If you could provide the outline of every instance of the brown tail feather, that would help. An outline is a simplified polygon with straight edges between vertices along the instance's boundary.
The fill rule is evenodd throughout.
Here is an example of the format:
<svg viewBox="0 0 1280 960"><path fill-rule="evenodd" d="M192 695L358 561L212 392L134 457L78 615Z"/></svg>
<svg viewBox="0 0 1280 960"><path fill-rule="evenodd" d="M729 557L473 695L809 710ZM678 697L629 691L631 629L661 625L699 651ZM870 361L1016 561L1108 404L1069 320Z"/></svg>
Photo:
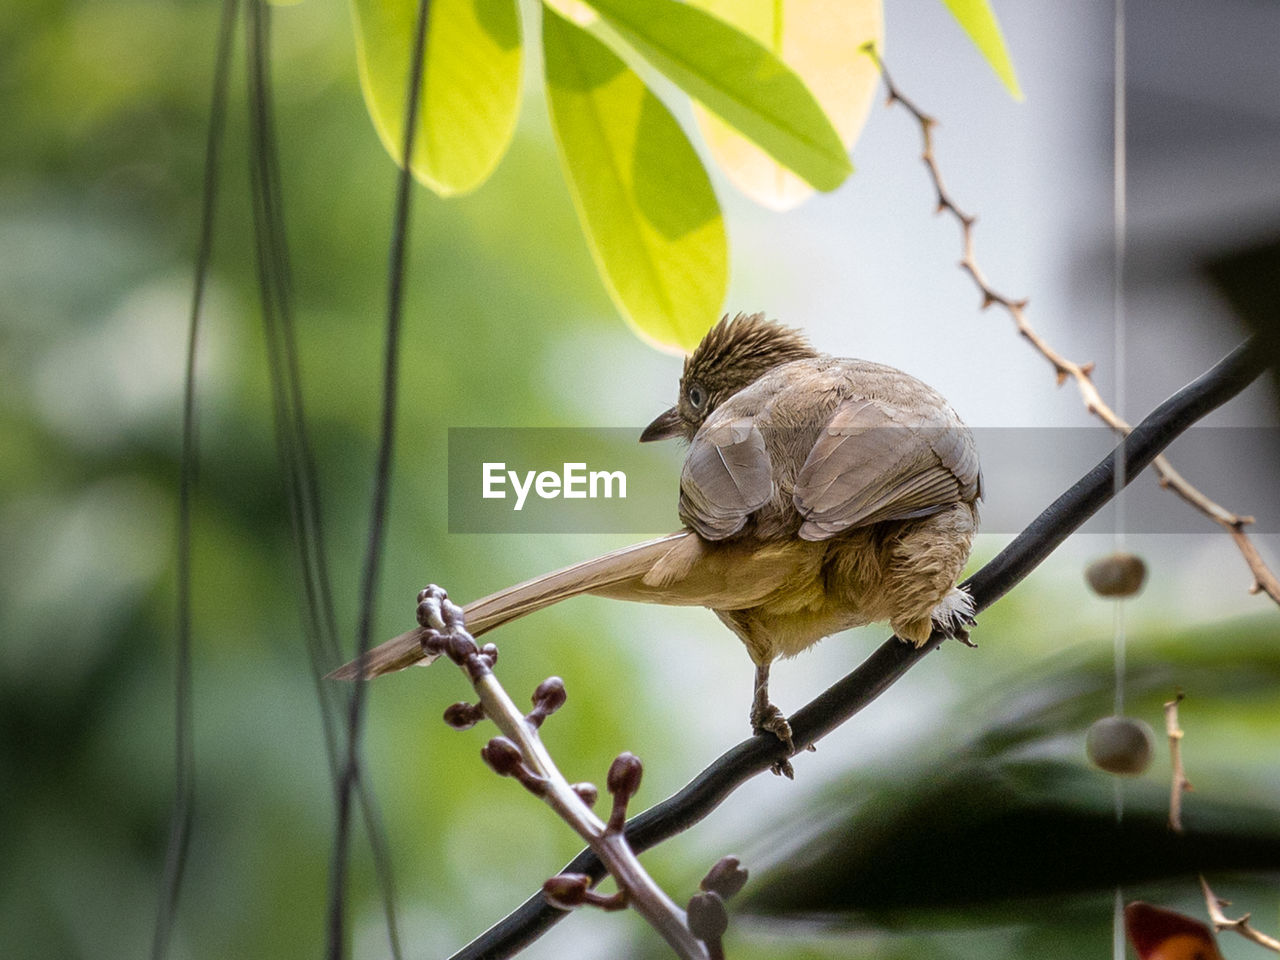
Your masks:
<svg viewBox="0 0 1280 960"><path fill-rule="evenodd" d="M564 599L642 576L678 542L693 534L686 529L657 539L636 544L505 589L466 605L464 610L468 632L476 636ZM366 654L363 674L370 679L420 663L426 665L436 658L424 654L421 646L422 628L415 628L375 647ZM328 679L355 680L359 676L358 661L353 660L329 674Z"/></svg>

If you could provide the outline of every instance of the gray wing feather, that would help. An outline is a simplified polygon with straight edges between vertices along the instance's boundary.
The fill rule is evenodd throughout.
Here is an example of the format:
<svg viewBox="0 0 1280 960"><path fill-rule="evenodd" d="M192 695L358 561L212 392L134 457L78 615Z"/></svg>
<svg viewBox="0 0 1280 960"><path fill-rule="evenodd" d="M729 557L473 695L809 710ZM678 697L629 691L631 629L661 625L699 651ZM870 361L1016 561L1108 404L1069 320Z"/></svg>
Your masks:
<svg viewBox="0 0 1280 960"><path fill-rule="evenodd" d="M742 417L718 422L711 420L694 437L682 470L679 512L682 520L706 539L719 540L731 536L742 528L750 514L768 502L773 490L771 463L761 434L752 417Z"/></svg>
<svg viewBox="0 0 1280 960"><path fill-rule="evenodd" d="M981 492L977 456L971 435L946 408L934 408L923 414L874 399L860 398L844 402L834 413L813 447L795 482L794 503L805 520L799 532L802 539L822 540L848 529L885 521L917 518L937 513L954 503L973 500Z"/></svg>

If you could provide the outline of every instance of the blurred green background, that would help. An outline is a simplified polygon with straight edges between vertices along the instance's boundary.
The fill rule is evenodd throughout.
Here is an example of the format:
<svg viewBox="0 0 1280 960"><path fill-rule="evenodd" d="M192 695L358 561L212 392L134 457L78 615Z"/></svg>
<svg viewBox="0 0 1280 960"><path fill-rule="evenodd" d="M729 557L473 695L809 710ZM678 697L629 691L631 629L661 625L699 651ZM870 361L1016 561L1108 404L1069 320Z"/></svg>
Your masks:
<svg viewBox="0 0 1280 960"><path fill-rule="evenodd" d="M174 556L182 364L218 3L11 1L0 6L0 805L0 953L7 957L138 957L150 947L172 796ZM335 808L301 629L299 583L275 449L251 247L241 49L237 52L200 371L200 469L195 508L195 823L171 957L316 956L321 950ZM593 269L556 164L537 83L531 83L515 144L490 184L460 201L415 191L397 461L376 632L385 636L410 626L416 589L435 580L464 600L624 542L617 537L446 534L445 435L450 426L640 426L671 402L680 363L644 347L614 315ZM644 857L661 882L682 901L717 857L734 851L760 873L795 837L869 804L909 811L943 759L975 771L1035 758L1075 772L1056 800L1108 810L1114 785L1083 766L1083 729L1110 708L1112 606L1087 594L1078 568L1110 540L1082 537L981 620L978 651L945 648L797 765L797 783L759 777L695 830ZM349 13L342 3L312 1L275 10L273 70L302 365L344 643L350 648L375 446L388 232L395 173L368 120L356 80ZM875 114L866 136L872 159L825 211L790 219L746 209L718 182L736 244L730 310L763 308L808 325L822 348L897 362L937 384L973 424L1000 424L1009 402L985 403L993 381L1036 384L1022 410L1073 410L1036 366L1004 330L980 332L916 170L913 131ZM439 667L396 675L370 687L364 770L381 803L394 863L406 956L443 957L515 906L581 846L543 807L478 762L484 728L457 734L438 721L444 706L469 692L456 670ZM520 703L548 673L565 677L570 701L544 735L569 778L599 781L623 748L645 759L644 806L670 793L747 732L750 661L708 612L632 609L584 598L503 630L499 676ZM1276 839L1279 644L1276 611L1243 593L1239 561L1214 533L1146 541L1154 584L1127 609L1134 711L1158 727L1160 701L1183 686L1192 830L1198 803L1238 803L1256 818L1235 825L1246 839ZM964 904L857 910L826 934L775 919L734 922L732 957L1075 957L1109 951L1111 892L1097 890ZM961 132L1014 121L1003 93L947 23L889 5L890 42ZM833 293L821 307L806 270L877 289L876 266L855 251L920 251L927 321L871 310ZM634 917L581 914L563 923L528 956L657 956L662 946ZM865 629L776 669L776 702L792 710L853 666L885 633ZM1035 12L1011 12L1006 24L1031 105L1065 87ZM1016 126L997 150L972 136L952 140L960 182L999 214L992 154L1023 162L1033 128ZM363 835L357 832L351 908L356 957L386 956L379 900ZM1058 291L1068 284L1056 236L1011 257L1007 272ZM1273 880L1224 875L1218 889L1272 931L1279 918ZM1200 914L1189 873L1125 891ZM1134 809L1158 810L1169 771L1163 747L1151 772L1130 789ZM931 317L960 303L961 330L942 342ZM934 33L950 42L955 65L929 75ZM918 880L927 885L931 865L920 856L897 866ZM1102 32L1108 8L1099 8L1071 43ZM1081 341L1104 340L1110 315L1095 317ZM1025 730L1022 740L982 739L988 728ZM1162 397L1187 378L1177 369L1152 390ZM1094 98L1080 124L1097 126L1102 101ZM1048 703L1069 703L1028 734ZM1209 331L1196 346L1213 355L1219 334ZM1002 545L983 537L975 563ZM1001 377L964 376L987 362ZM1104 173L1080 167L1095 192ZM885 218L864 197L887 196Z"/></svg>

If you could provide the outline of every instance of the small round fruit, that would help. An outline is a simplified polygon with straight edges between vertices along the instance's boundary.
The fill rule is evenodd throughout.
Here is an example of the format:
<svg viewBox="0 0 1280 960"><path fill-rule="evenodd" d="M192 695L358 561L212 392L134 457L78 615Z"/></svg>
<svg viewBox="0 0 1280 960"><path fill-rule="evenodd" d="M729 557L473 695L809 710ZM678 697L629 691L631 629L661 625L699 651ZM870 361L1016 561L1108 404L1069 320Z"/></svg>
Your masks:
<svg viewBox="0 0 1280 960"><path fill-rule="evenodd" d="M1137 594L1143 587L1146 577L1146 566L1143 560L1136 555L1124 552L1116 552L1091 562L1086 568L1085 573L1086 580L1095 592L1104 597L1128 597Z"/></svg>
<svg viewBox="0 0 1280 960"><path fill-rule="evenodd" d="M1154 748L1154 734L1151 727L1143 721L1123 716L1109 716L1098 720L1089 728L1086 739L1086 750L1091 763L1109 773L1134 776L1139 775L1147 769L1151 761Z"/></svg>

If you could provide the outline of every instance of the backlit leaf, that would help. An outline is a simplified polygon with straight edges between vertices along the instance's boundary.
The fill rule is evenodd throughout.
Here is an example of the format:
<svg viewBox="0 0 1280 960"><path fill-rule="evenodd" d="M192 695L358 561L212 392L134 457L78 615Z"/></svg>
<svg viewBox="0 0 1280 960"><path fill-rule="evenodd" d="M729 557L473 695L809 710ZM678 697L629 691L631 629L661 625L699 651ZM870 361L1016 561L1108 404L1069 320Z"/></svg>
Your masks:
<svg viewBox="0 0 1280 960"><path fill-rule="evenodd" d="M942 0L1013 97L1019 100L1024 98L997 19L986 0Z"/></svg>
<svg viewBox="0 0 1280 960"><path fill-rule="evenodd" d="M721 18L763 44L802 78L832 122L846 150L851 149L866 121L880 79L874 61L859 49L870 40L883 50L883 13L881 0L692 0L696 5ZM716 161L737 187L761 205L780 211L794 208L814 192L812 187L699 104L694 106L696 119Z"/></svg>
<svg viewBox="0 0 1280 960"><path fill-rule="evenodd" d="M820 191L834 190L853 170L844 145L817 100L797 74L764 46L718 18L680 0L589 0L591 6L637 52L690 96Z"/></svg>
<svg viewBox="0 0 1280 960"><path fill-rule="evenodd" d="M549 9L543 9L543 47L551 117L565 175L597 266L616 305L642 337L666 349L690 351L718 316L727 288L727 251L723 218L704 168L678 123L635 73L598 40Z"/></svg>
<svg viewBox="0 0 1280 960"><path fill-rule="evenodd" d="M521 70L521 46L516 0L433 0L430 4L424 78L412 167L414 175L442 197L473 191L488 178L509 146L518 114ZM359 73L367 107L384 146L398 163L402 162L404 120L411 47L418 0L353 0Z"/></svg>

